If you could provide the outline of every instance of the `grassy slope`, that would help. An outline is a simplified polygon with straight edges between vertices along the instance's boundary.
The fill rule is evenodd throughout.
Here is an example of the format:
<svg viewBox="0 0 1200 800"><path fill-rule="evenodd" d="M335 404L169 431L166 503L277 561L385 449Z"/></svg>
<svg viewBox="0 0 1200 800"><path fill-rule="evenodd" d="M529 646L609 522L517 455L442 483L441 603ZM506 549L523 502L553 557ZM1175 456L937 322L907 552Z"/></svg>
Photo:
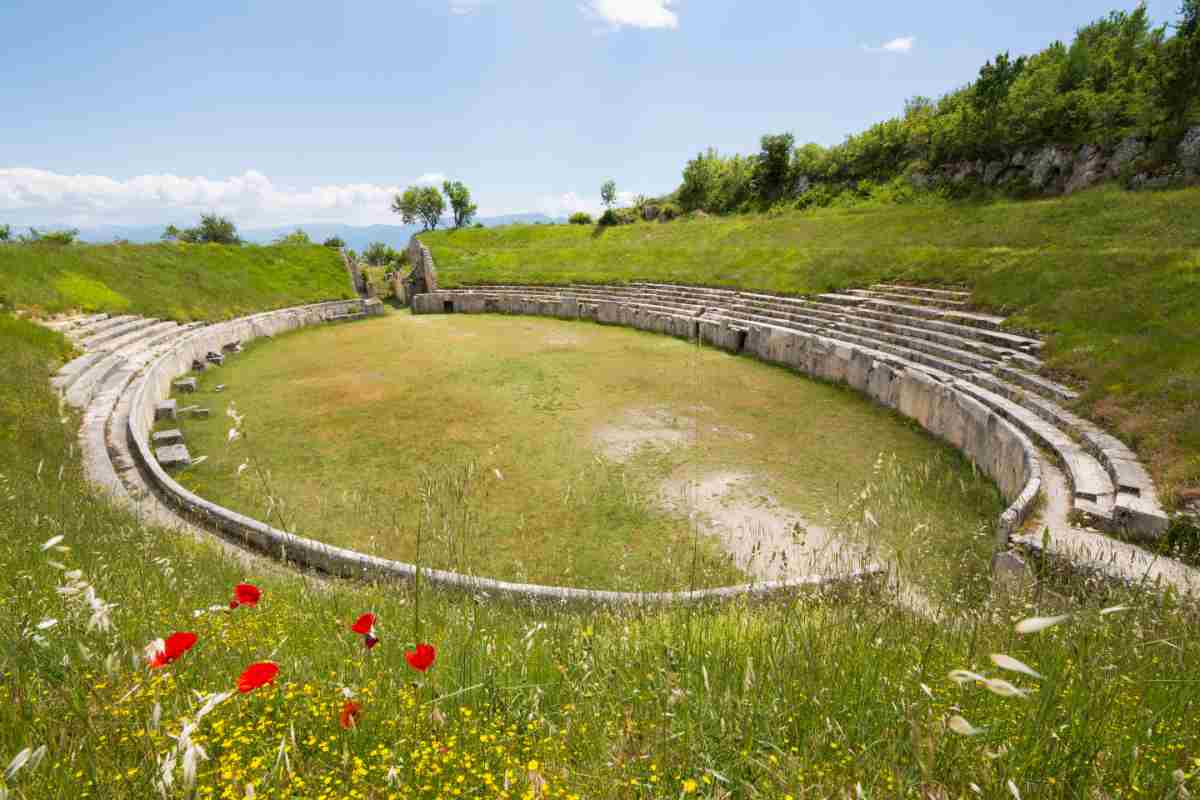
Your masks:
<svg viewBox="0 0 1200 800"><path fill-rule="evenodd" d="M1121 433L1150 464L1170 501L1174 490L1200 486L1200 212L1200 190L1132 194L1108 187L1063 199L981 205L938 204L703 219L598 230L575 226L524 226L425 234L444 285L497 282L600 282L646 280L733 286L787 293L813 293L889 280L968 284L980 305L1018 314L1016 321L1050 335L1049 366L1087 382L1080 409Z"/></svg>
<svg viewBox="0 0 1200 800"><path fill-rule="evenodd" d="M143 798L160 795L150 784L183 719L196 713L199 693L228 689L246 663L270 657L281 665L278 686L231 699L203 720L194 736L210 757L199 764L197 797L242 797L253 783L258 797L521 797L544 778L553 797L620 798L843 797L861 786L864 797L965 797L977 783L988 798L1006 796L1010 779L1026 798L1167 797L1176 791L1176 769L1192 793L1200 788L1200 685L1191 680L1200 664L1195 617L1167 602L1148 603L1092 590L1072 622L1031 637L1013 637L1011 620L1055 607L1000 604L976 625L939 630L872 598L678 612L569 614L423 593L418 607L412 592L388 587L312 583L278 571L236 563L211 546L145 527L95 497L82 479L72 417L64 419L47 379L67 348L61 337L7 317L0 319L0 662L0 768L22 748L47 746L45 760L0 781L14 798ZM1037 691L1026 701L948 682L947 670L965 668L992 673L989 652L1006 652L1039 669L1045 679L1010 678ZM111 631L88 630L88 613L54 591L69 578L52 561L77 570L113 608ZM177 664L153 674L135 660L147 641L175 630L195 630L201 642ZM194 616L194 610L224 603L241 578L265 588L259 608ZM346 625L366 608L378 612L381 644L368 655ZM401 654L418 637L438 646L438 662L420 681ZM354 687L364 710L357 730L337 726L343 686ZM952 713L988 729L976 739L957 736L944 727ZM1123 615L1100 617L1095 609L1125 598L1138 606ZM42 553L41 543L59 534L62 547ZM178 770L172 797L186 797ZM38 633L37 624L50 617L60 622Z"/></svg>
<svg viewBox="0 0 1200 800"><path fill-rule="evenodd" d="M88 245L64 246L11 244L0 246L0 305L51 312L79 309L88 311L143 314L179 320L226 318L264 309L353 296L338 250L317 246L279 247L196 245Z"/></svg>

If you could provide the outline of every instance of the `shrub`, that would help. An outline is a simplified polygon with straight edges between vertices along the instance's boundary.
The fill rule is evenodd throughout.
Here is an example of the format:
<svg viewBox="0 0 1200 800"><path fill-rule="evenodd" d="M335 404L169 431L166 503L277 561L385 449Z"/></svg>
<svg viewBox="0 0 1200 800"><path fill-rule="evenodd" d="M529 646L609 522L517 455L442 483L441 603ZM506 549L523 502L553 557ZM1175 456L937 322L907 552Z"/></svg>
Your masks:
<svg viewBox="0 0 1200 800"><path fill-rule="evenodd" d="M613 226L621 224L620 218L618 216L617 212L610 208L601 215L597 222L598 225L603 226Z"/></svg>
<svg viewBox="0 0 1200 800"><path fill-rule="evenodd" d="M0 225L0 242L7 242L11 240L11 227L6 224L4 225Z"/></svg>
<svg viewBox="0 0 1200 800"><path fill-rule="evenodd" d="M673 220L682 215L682 209L675 202L665 202L659 208L659 219L664 222Z"/></svg>
<svg viewBox="0 0 1200 800"><path fill-rule="evenodd" d="M283 235L276 239L275 243L281 245L287 245L291 246L298 245L311 245L312 241L306 232L302 229L298 229L291 233Z"/></svg>
<svg viewBox="0 0 1200 800"><path fill-rule="evenodd" d="M591 215L585 212L579 211L570 215L568 222L575 225L589 225L593 224L593 219Z"/></svg>
<svg viewBox="0 0 1200 800"><path fill-rule="evenodd" d="M21 237L22 242L55 245L70 245L76 242L79 233L78 229L68 229L56 231L42 232L35 228L30 227L28 235Z"/></svg>
<svg viewBox="0 0 1200 800"><path fill-rule="evenodd" d="M390 246L382 242L372 242L364 251L362 255L364 261L368 264L374 266L386 266L400 261L400 254Z"/></svg>
<svg viewBox="0 0 1200 800"><path fill-rule="evenodd" d="M346 244L344 240L337 236L332 236L323 241L323 246L336 249L341 249L345 248Z"/></svg>

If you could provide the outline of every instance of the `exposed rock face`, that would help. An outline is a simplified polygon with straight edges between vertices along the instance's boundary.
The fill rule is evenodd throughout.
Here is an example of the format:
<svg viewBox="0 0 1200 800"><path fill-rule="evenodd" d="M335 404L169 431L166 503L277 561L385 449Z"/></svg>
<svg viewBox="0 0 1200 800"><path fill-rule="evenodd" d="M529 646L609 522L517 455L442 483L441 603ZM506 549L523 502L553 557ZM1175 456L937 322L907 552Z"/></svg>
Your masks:
<svg viewBox="0 0 1200 800"><path fill-rule="evenodd" d="M411 273L402 280L402 292L397 295L400 303L407 306L415 295L438 291L436 272L432 257L428 249L414 235L406 249L408 260L412 267Z"/></svg>
<svg viewBox="0 0 1200 800"><path fill-rule="evenodd" d="M1177 157L1186 174L1190 176L1200 175L1200 126L1192 128L1186 133L1177 150Z"/></svg>
<svg viewBox="0 0 1200 800"><path fill-rule="evenodd" d="M1028 165L1028 170L1030 183L1036 188L1051 191L1057 188L1057 184L1062 176L1072 168L1072 156L1070 151L1053 146L1048 146L1033 156Z"/></svg>
<svg viewBox="0 0 1200 800"><path fill-rule="evenodd" d="M1124 167L1139 158L1146 151L1146 143L1142 140L1135 137L1128 137L1117 146L1108 162L1107 173L1110 177L1116 177L1120 174Z"/></svg>
<svg viewBox="0 0 1200 800"><path fill-rule="evenodd" d="M1074 168L1065 188L1065 192L1069 194L1090 187L1103 180L1106 176L1106 160L1102 148L1090 145L1083 145L1077 153L1074 164Z"/></svg>
<svg viewBox="0 0 1200 800"><path fill-rule="evenodd" d="M793 190L795 195L801 195L808 191L812 185L810 178L806 175L800 175L796 180Z"/></svg>
<svg viewBox="0 0 1200 800"><path fill-rule="evenodd" d="M1002 161L992 161L987 164L983 172L983 182L987 185L995 185L998 181L1005 170L1006 164Z"/></svg>

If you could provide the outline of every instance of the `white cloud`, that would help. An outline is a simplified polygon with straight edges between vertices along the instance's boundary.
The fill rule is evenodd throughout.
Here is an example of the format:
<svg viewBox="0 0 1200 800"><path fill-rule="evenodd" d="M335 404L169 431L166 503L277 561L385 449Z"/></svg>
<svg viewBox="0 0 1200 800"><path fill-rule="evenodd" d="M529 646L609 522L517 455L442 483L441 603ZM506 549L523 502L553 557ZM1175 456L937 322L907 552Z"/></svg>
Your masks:
<svg viewBox="0 0 1200 800"><path fill-rule="evenodd" d="M320 185L308 188L279 187L263 174L252 169L240 175L218 180L165 174L137 176L123 181L100 175L68 175L28 168L0 168L0 215L25 224L59 224L85 226L103 224L156 224L172 221L187 221L202 213L215 212L230 216L242 227L323 221L362 224L396 222L389 205L394 194L403 191L403 186L365 183ZM414 183L440 183L445 177L438 172L420 176Z"/></svg>
<svg viewBox="0 0 1200 800"><path fill-rule="evenodd" d="M414 180L414 184L436 186L440 188L441 184L446 181L446 175L439 172L432 172L423 174Z"/></svg>
<svg viewBox="0 0 1200 800"><path fill-rule="evenodd" d="M543 196L538 203L537 210L549 216L557 218L566 217L573 213L581 211L596 215L603 211L603 205L599 195L589 196L584 196L572 191L556 195ZM615 206L619 207L631 205L636 197L636 193L629 191L622 191L617 193Z"/></svg>
<svg viewBox="0 0 1200 800"><path fill-rule="evenodd" d="M461 16L466 16L474 14L478 12L489 0L449 0L450 13Z"/></svg>
<svg viewBox="0 0 1200 800"><path fill-rule="evenodd" d="M916 36L905 36L896 38L886 42L878 47L864 46L863 49L869 52L885 52L907 54L912 51L916 43Z"/></svg>
<svg viewBox="0 0 1200 800"><path fill-rule="evenodd" d="M625 26L650 29L677 29L679 22L678 14L671 7L679 5L679 0L587 0L581 7L585 14L603 21L613 29L618 29Z"/></svg>

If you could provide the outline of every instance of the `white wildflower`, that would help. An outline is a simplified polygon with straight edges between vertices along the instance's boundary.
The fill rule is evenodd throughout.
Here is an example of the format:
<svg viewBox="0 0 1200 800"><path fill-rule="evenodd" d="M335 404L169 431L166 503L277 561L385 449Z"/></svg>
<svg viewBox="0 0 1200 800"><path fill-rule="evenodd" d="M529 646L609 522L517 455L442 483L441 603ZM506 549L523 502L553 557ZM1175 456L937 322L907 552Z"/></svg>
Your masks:
<svg viewBox="0 0 1200 800"><path fill-rule="evenodd" d="M248 467L248 463L241 463L237 468L236 474L240 477Z"/></svg>
<svg viewBox="0 0 1200 800"><path fill-rule="evenodd" d="M240 431L235 427L229 429L227 436L227 442L232 443L240 437Z"/></svg>
<svg viewBox="0 0 1200 800"><path fill-rule="evenodd" d="M948 722L948 727L954 732L963 736L974 736L983 733L985 729L977 728L960 715L952 715Z"/></svg>
<svg viewBox="0 0 1200 800"><path fill-rule="evenodd" d="M49 550L63 541L65 537L62 535L56 535L42 544L40 549L44 552Z"/></svg>
<svg viewBox="0 0 1200 800"><path fill-rule="evenodd" d="M89 586L84 594L91 611L91 616L88 623L88 630L106 633L112 629L110 613L117 605L107 603L97 596L93 588Z"/></svg>
<svg viewBox="0 0 1200 800"><path fill-rule="evenodd" d="M1010 779L1007 782L1007 787L1014 800L1022 800L1021 795L1015 783Z"/></svg>
<svg viewBox="0 0 1200 800"><path fill-rule="evenodd" d="M399 780L399 776L398 769L394 766L390 767L385 776L386 783L390 786L395 786Z"/></svg>
<svg viewBox="0 0 1200 800"><path fill-rule="evenodd" d="M54 627L58 624L58 620L54 618L46 618L37 624L36 629L40 631L47 630Z"/></svg>
<svg viewBox="0 0 1200 800"><path fill-rule="evenodd" d="M1064 621L1070 618L1070 614L1048 617L1034 617L1023 620L1016 625L1015 629L1018 634L1026 634L1035 633L1059 624Z"/></svg>
<svg viewBox="0 0 1200 800"><path fill-rule="evenodd" d="M1040 680L1043 676L1022 662L1012 657L1005 654L993 653L990 657L994 664L1001 669L1009 671L1021 673Z"/></svg>
<svg viewBox="0 0 1200 800"><path fill-rule="evenodd" d="M1132 606L1118 605L1103 609L1099 612L1101 616L1106 616L1112 614L1130 610Z"/></svg>

